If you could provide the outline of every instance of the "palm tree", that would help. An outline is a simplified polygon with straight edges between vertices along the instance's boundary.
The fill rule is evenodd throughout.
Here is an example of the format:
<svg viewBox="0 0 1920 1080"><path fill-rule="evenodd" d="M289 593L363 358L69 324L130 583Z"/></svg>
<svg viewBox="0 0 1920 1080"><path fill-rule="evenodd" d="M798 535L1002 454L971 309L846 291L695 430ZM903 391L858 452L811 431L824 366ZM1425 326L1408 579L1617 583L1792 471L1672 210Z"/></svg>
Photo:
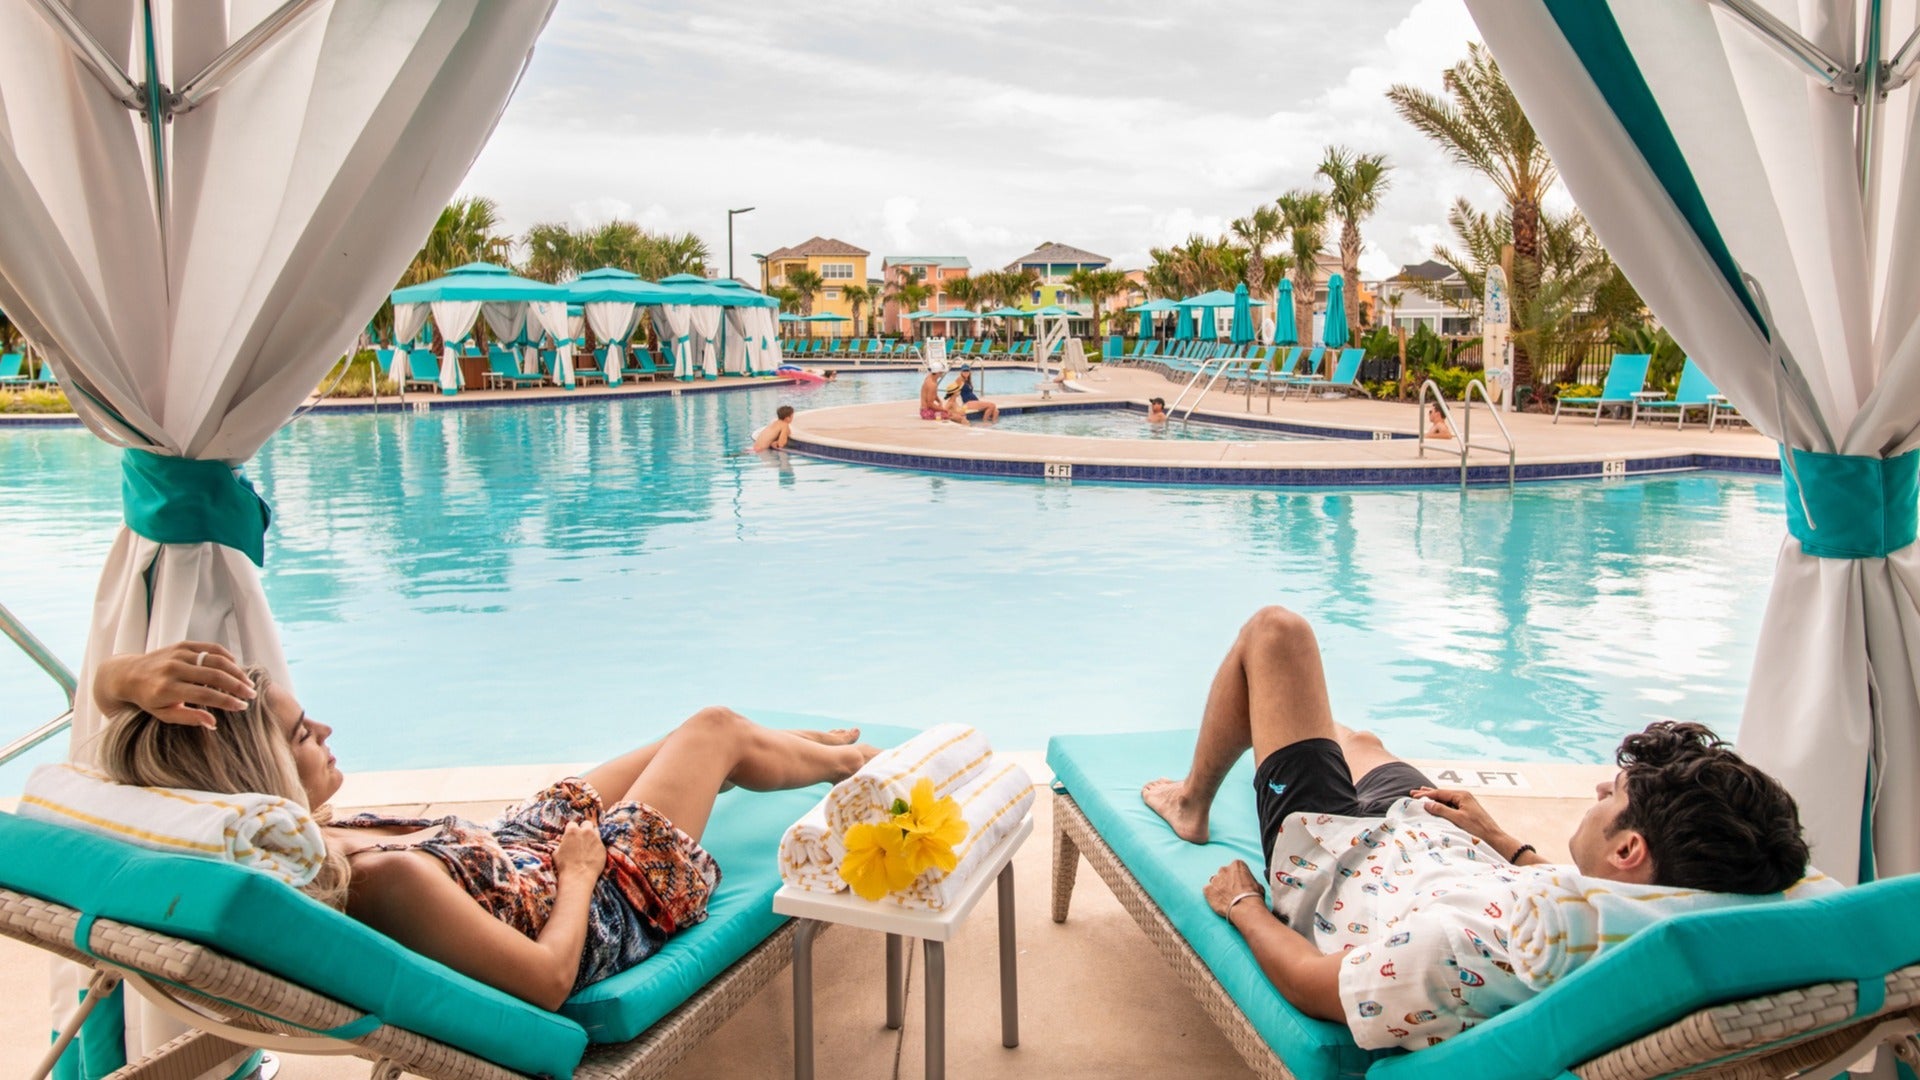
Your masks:
<svg viewBox="0 0 1920 1080"><path fill-rule="evenodd" d="M842 287L842 295L850 303L853 333L857 335L861 312L874 298L874 291L865 285L853 284Z"/></svg>
<svg viewBox="0 0 1920 1080"><path fill-rule="evenodd" d="M811 316L815 296L822 291L824 284L822 278L817 272L805 267L789 270L785 275L785 284L797 295L799 313L804 317Z"/></svg>
<svg viewBox="0 0 1920 1080"><path fill-rule="evenodd" d="M920 309L934 294L934 290L922 280L902 272L886 288L886 296L897 304L902 315L910 314Z"/></svg>
<svg viewBox="0 0 1920 1080"><path fill-rule="evenodd" d="M1287 261L1267 255L1268 247L1280 241L1284 234L1284 223L1277 206L1264 204L1254 208L1249 214L1230 223L1229 232L1246 250L1244 279L1251 293L1257 298L1265 297L1269 289L1277 284L1278 276L1285 272L1285 265L1275 268L1274 263Z"/></svg>
<svg viewBox="0 0 1920 1080"><path fill-rule="evenodd" d="M1392 169L1383 154L1355 154L1344 147L1328 146L1318 171L1331 185L1330 200L1332 212L1342 219L1340 250L1343 270L1348 285L1345 300L1349 325L1357 330L1361 325L1359 318L1358 260L1361 252L1360 223L1376 211L1381 197L1390 185L1389 174Z"/></svg>
<svg viewBox="0 0 1920 1080"><path fill-rule="evenodd" d="M1292 266L1296 325L1303 338L1311 333L1312 307L1318 282L1318 257L1325 245L1326 221L1329 211L1329 199L1325 192L1296 189L1279 197L1276 202L1288 234Z"/></svg>
<svg viewBox="0 0 1920 1080"><path fill-rule="evenodd" d="M1090 301L1095 338L1102 336L1105 317L1105 301L1124 290L1129 284L1124 272L1107 268L1094 269L1081 267L1068 276L1066 283L1077 295Z"/></svg>
<svg viewBox="0 0 1920 1080"><path fill-rule="evenodd" d="M580 273L579 252L576 233L563 223L548 222L535 224L523 235L522 240L527 249L527 256L519 270L523 276L549 283L557 283Z"/></svg>
<svg viewBox="0 0 1920 1080"><path fill-rule="evenodd" d="M1386 94L1401 116L1444 149L1453 159L1485 175L1507 200L1514 252L1512 289L1514 315L1523 318L1540 276L1541 201L1557 177L1556 168L1488 50L1472 43L1468 57L1448 70L1443 81L1447 100L1412 86L1394 85ZM1515 386L1531 384L1533 372L1527 350L1516 341L1514 365Z"/></svg>
<svg viewBox="0 0 1920 1080"><path fill-rule="evenodd" d="M458 267L469 263L504 259L509 251L512 238L496 233L499 223L497 204L485 197L474 196L455 200L442 210L427 238L398 283L402 287L438 278Z"/></svg>
<svg viewBox="0 0 1920 1080"><path fill-rule="evenodd" d="M637 271L644 277L656 280L677 274L706 275L706 264L712 256L704 241L693 232L677 234L649 234L650 243L643 247L643 268Z"/></svg>

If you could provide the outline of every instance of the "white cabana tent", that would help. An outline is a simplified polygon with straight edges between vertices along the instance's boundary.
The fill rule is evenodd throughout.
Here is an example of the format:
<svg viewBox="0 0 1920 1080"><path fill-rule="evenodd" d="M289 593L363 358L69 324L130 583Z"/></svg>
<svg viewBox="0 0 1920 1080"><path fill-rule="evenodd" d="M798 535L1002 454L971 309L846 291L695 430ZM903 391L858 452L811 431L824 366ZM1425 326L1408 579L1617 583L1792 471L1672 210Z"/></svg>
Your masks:
<svg viewBox="0 0 1920 1080"><path fill-rule="evenodd" d="M1782 779L1798 798L1818 867L1848 881L1920 871L1920 551L1914 542L1920 453L1920 147L1920 88L1907 82L1920 64L1914 5L1803 0L1467 0L1483 34L1582 209L1657 316L1747 418L1783 445L1787 492L1786 529L1738 738L1742 753Z"/></svg>
<svg viewBox="0 0 1920 1080"><path fill-rule="evenodd" d="M49 356L82 422L101 439L122 448L126 523L113 541L98 589L79 685L90 687L99 658L189 639L221 642L286 684L289 675L258 574L270 512L239 469L310 394L402 271L491 132L553 6L551 0L503 3L474 0L295 0L281 4L212 0L155 0L150 3L4 3L0 17L0 306ZM85 759L102 720L89 692L77 695L70 752ZM129 1010L127 1041L143 1048L154 1033L150 1015Z"/></svg>
<svg viewBox="0 0 1920 1080"><path fill-rule="evenodd" d="M702 376L713 378L719 374L722 356L731 349L726 340L734 324L723 317L728 309L764 309L770 313L778 304L774 299L729 279L711 280L687 273L662 278L658 286L675 290L679 297L677 302L662 303L650 308L660 338L673 341L676 377L684 380ZM746 363L746 373L772 369ZM764 346L756 350L756 359L767 351Z"/></svg>
<svg viewBox="0 0 1920 1080"><path fill-rule="evenodd" d="M572 302L581 305L587 325L607 350L604 372L608 386L619 385L631 337L637 328L642 307L682 300L683 292L648 282L627 271L607 266L584 274L564 288Z"/></svg>
<svg viewBox="0 0 1920 1080"><path fill-rule="evenodd" d="M483 314L496 343L507 347L525 340L536 344L544 332L559 340L571 336L566 317L567 289L521 277L501 266L480 262L459 267L440 278L395 290L390 297L394 308L396 340L407 340L429 321L439 331L443 344L440 380L443 394L455 394L462 386L459 343L469 339ZM557 361L563 385L572 388L570 353L564 364ZM525 359L521 370L529 368Z"/></svg>

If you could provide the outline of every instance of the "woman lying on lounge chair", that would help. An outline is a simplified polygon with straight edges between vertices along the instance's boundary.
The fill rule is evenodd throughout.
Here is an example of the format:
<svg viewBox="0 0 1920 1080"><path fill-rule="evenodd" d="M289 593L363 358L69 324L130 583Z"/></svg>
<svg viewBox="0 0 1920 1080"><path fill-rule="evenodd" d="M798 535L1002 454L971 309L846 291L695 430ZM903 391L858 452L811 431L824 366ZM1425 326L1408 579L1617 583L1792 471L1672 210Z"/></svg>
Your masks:
<svg viewBox="0 0 1920 1080"><path fill-rule="evenodd" d="M760 791L797 788L848 777L877 751L856 743L858 731L796 732L767 729L725 708L702 709L664 738L541 791L485 826L454 818L419 820L367 816L328 822L324 805L341 787L342 774L326 744L332 729L307 714L290 693L215 644L189 642L148 653L113 657L99 666L93 692L103 711L115 717L98 746L101 765L121 783L228 793L259 792L290 798L317 810L328 847L328 863L307 891L428 957L542 1008L555 1009L575 990L643 962L677 929L701 922L722 870L699 843L719 791L734 785Z"/></svg>

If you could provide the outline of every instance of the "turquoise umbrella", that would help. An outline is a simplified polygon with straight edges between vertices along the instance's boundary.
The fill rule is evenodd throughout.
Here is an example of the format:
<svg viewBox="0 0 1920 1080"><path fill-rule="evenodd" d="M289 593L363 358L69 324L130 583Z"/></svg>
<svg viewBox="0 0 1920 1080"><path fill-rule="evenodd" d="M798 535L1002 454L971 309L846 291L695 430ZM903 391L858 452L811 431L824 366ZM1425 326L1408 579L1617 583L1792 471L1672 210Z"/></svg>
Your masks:
<svg viewBox="0 0 1920 1080"><path fill-rule="evenodd" d="M1176 316L1176 323L1175 340L1184 341L1194 340L1199 309L1191 309L1191 319L1186 309Z"/></svg>
<svg viewBox="0 0 1920 1080"><path fill-rule="evenodd" d="M1246 285L1243 281L1235 288L1230 338L1233 343L1243 345L1254 341L1255 333L1251 318L1251 303Z"/></svg>
<svg viewBox="0 0 1920 1080"><path fill-rule="evenodd" d="M1158 298L1125 310L1129 313L1138 313L1141 318L1141 328L1140 332L1142 337L1151 336L1153 329L1153 316L1165 312L1178 312L1182 310L1178 303L1162 298Z"/></svg>
<svg viewBox="0 0 1920 1080"><path fill-rule="evenodd" d="M1290 280L1284 278L1280 283L1277 294L1275 319L1276 323L1274 342L1278 345L1298 345L1299 335L1296 326L1293 288Z"/></svg>
<svg viewBox="0 0 1920 1080"><path fill-rule="evenodd" d="M1343 280L1341 274L1332 274L1329 279L1329 289L1328 310L1324 321L1323 344L1332 348L1343 347L1349 342L1350 334L1344 305Z"/></svg>

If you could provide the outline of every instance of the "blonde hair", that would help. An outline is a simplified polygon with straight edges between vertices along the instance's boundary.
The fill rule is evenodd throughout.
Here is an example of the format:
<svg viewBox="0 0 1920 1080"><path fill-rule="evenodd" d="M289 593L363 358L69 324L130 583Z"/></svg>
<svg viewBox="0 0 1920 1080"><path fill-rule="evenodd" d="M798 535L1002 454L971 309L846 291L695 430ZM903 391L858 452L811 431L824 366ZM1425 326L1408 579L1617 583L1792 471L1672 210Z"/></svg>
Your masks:
<svg viewBox="0 0 1920 1080"><path fill-rule="evenodd" d="M131 709L111 719L100 743L101 766L118 783L232 794L257 793L285 798L307 808L321 824L331 819L330 806L310 807L288 740L266 707L270 679L263 669L253 667L245 672L258 693L246 709L235 711L209 708L216 721L216 729L164 722L142 710ZM344 908L350 872L346 858L330 845L319 875L302 890L331 907Z"/></svg>

